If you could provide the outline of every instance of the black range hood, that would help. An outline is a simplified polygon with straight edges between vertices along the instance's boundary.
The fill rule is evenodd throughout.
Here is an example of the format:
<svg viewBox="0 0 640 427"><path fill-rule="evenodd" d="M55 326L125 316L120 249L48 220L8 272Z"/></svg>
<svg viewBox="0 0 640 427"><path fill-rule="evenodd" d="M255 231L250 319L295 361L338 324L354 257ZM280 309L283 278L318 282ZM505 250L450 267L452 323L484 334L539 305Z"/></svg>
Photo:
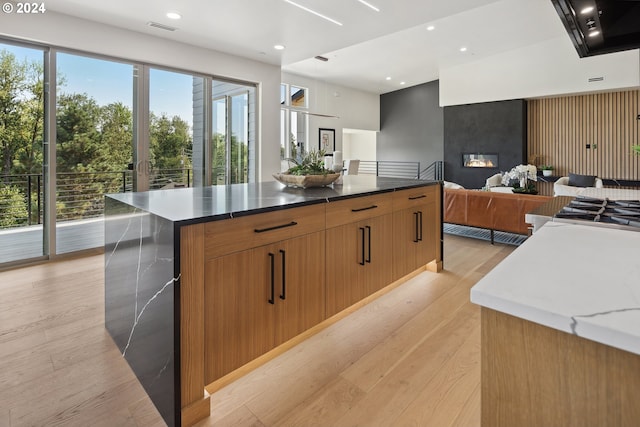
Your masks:
<svg viewBox="0 0 640 427"><path fill-rule="evenodd" d="M580 57L590 56L640 48L640 0L551 0L571 39Z"/></svg>

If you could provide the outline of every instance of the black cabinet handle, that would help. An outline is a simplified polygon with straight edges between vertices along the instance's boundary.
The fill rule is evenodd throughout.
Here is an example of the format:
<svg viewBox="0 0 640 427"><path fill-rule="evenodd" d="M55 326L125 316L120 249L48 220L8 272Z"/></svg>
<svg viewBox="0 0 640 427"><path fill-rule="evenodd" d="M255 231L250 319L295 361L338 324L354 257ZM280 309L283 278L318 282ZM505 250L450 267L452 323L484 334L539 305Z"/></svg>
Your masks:
<svg viewBox="0 0 640 427"><path fill-rule="evenodd" d="M365 230L363 227L359 227L359 229L362 233L361 238L361 245L362 261L358 263L364 266L365 264Z"/></svg>
<svg viewBox="0 0 640 427"><path fill-rule="evenodd" d="M419 228L418 237L418 241L422 241L423 239L423 213L422 211L418 211L419 220L418 222Z"/></svg>
<svg viewBox="0 0 640 427"><path fill-rule="evenodd" d="M281 249L279 252L280 252L282 259L282 290L281 292L280 299L285 300L286 298L286 278L285 274L286 270L286 264L285 255L286 255L285 251Z"/></svg>
<svg viewBox="0 0 640 427"><path fill-rule="evenodd" d="M371 263L371 228L370 226L366 226L366 228L368 232L368 254L366 262L369 263Z"/></svg>
<svg viewBox="0 0 640 427"><path fill-rule="evenodd" d="M352 212L359 212L374 209L378 207L377 205L373 205L368 207L356 209L352 209Z"/></svg>
<svg viewBox="0 0 640 427"><path fill-rule="evenodd" d="M419 238L419 212L414 212L413 215L414 215L415 223L415 229L414 238L413 242L417 243L420 239Z"/></svg>
<svg viewBox="0 0 640 427"><path fill-rule="evenodd" d="M254 232L259 233L261 233L274 230L293 226L297 225L297 222L293 221L289 222L291 223L283 224L279 225L262 229L254 229Z"/></svg>
<svg viewBox="0 0 640 427"><path fill-rule="evenodd" d="M273 253L269 253L270 263L270 299L268 299L269 304L274 304L275 302L274 295L275 291L274 286L275 288L274 279L274 270L275 256Z"/></svg>
<svg viewBox="0 0 640 427"><path fill-rule="evenodd" d="M421 196L415 196L407 198L410 200L415 200L423 198L425 198L428 196L424 195L419 195Z"/></svg>

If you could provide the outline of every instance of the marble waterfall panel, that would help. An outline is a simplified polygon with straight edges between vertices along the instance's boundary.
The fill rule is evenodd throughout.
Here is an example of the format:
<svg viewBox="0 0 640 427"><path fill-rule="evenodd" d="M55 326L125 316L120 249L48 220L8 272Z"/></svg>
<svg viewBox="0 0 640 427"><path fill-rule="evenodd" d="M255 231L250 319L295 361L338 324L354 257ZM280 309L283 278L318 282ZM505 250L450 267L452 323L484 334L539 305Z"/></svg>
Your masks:
<svg viewBox="0 0 640 427"><path fill-rule="evenodd" d="M120 350L167 424L171 426L180 424L179 393L178 379L179 369L175 348L178 341L178 323L174 317L174 306L178 301L176 297L177 283L174 248L174 226L173 222L107 197L105 208L105 326Z"/></svg>

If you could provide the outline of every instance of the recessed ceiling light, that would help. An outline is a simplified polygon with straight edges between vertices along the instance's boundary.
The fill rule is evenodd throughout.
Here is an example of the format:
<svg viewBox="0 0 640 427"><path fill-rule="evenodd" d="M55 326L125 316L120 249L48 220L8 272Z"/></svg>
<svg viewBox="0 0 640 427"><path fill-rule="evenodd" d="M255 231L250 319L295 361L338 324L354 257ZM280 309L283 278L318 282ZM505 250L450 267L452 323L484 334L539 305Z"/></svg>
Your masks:
<svg viewBox="0 0 640 427"><path fill-rule="evenodd" d="M596 30L594 31L590 31L588 35L590 37L594 37L600 34L600 32Z"/></svg>
<svg viewBox="0 0 640 427"><path fill-rule="evenodd" d="M391 77L386 77L385 81L386 80L388 81L391 80Z"/></svg>
<svg viewBox="0 0 640 427"><path fill-rule="evenodd" d="M357 0L361 3L372 9L377 12L381 11L380 10L380 9L373 5L363 0Z"/></svg>
<svg viewBox="0 0 640 427"><path fill-rule="evenodd" d="M407 83L403 81L402 82L401 80L400 85L404 85Z"/></svg>
<svg viewBox="0 0 640 427"><path fill-rule="evenodd" d="M591 6L583 8L580 12L582 14L586 14L591 13L594 9L595 8Z"/></svg>
<svg viewBox="0 0 640 427"><path fill-rule="evenodd" d="M460 52L464 52L467 51L467 47L462 47L458 50L460 50Z"/></svg>
<svg viewBox="0 0 640 427"><path fill-rule="evenodd" d="M275 50L284 50L285 48L285 46L280 44L277 44L273 46Z"/></svg>
<svg viewBox="0 0 640 427"><path fill-rule="evenodd" d="M338 21L324 15L318 12L306 7L299 4L293 1L289 0L284 0L284 1L301 9L305 11L315 15L331 22L337 25L342 26L343 24Z"/></svg>
<svg viewBox="0 0 640 427"><path fill-rule="evenodd" d="M431 25L426 28L428 31L433 31L435 28L435 26Z"/></svg>
<svg viewBox="0 0 640 427"><path fill-rule="evenodd" d="M179 13L175 12L169 12L165 15L170 19L176 20L181 19L181 15Z"/></svg>

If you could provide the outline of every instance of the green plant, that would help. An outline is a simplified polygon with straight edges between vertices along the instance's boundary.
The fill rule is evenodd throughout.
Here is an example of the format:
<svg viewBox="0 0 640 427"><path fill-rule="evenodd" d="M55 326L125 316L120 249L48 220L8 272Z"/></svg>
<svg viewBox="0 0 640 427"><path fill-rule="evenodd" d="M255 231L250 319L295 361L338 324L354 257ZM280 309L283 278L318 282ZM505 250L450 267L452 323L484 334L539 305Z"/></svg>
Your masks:
<svg viewBox="0 0 640 427"><path fill-rule="evenodd" d="M296 175L324 175L333 172L324 168L324 161L325 151L323 150L318 151L312 150L305 155L298 159L292 158L285 159L295 164L295 165L286 171L287 174Z"/></svg>
<svg viewBox="0 0 640 427"><path fill-rule="evenodd" d="M540 168L538 169L543 170L552 170L554 169L552 165L542 165L538 167Z"/></svg>
<svg viewBox="0 0 640 427"><path fill-rule="evenodd" d="M538 194L538 192L534 183L528 180L524 188L520 186L519 182L515 184L512 191L515 193L531 194L534 195Z"/></svg>
<svg viewBox="0 0 640 427"><path fill-rule="evenodd" d="M637 154L640 155L640 145L636 145L632 146L633 151Z"/></svg>

